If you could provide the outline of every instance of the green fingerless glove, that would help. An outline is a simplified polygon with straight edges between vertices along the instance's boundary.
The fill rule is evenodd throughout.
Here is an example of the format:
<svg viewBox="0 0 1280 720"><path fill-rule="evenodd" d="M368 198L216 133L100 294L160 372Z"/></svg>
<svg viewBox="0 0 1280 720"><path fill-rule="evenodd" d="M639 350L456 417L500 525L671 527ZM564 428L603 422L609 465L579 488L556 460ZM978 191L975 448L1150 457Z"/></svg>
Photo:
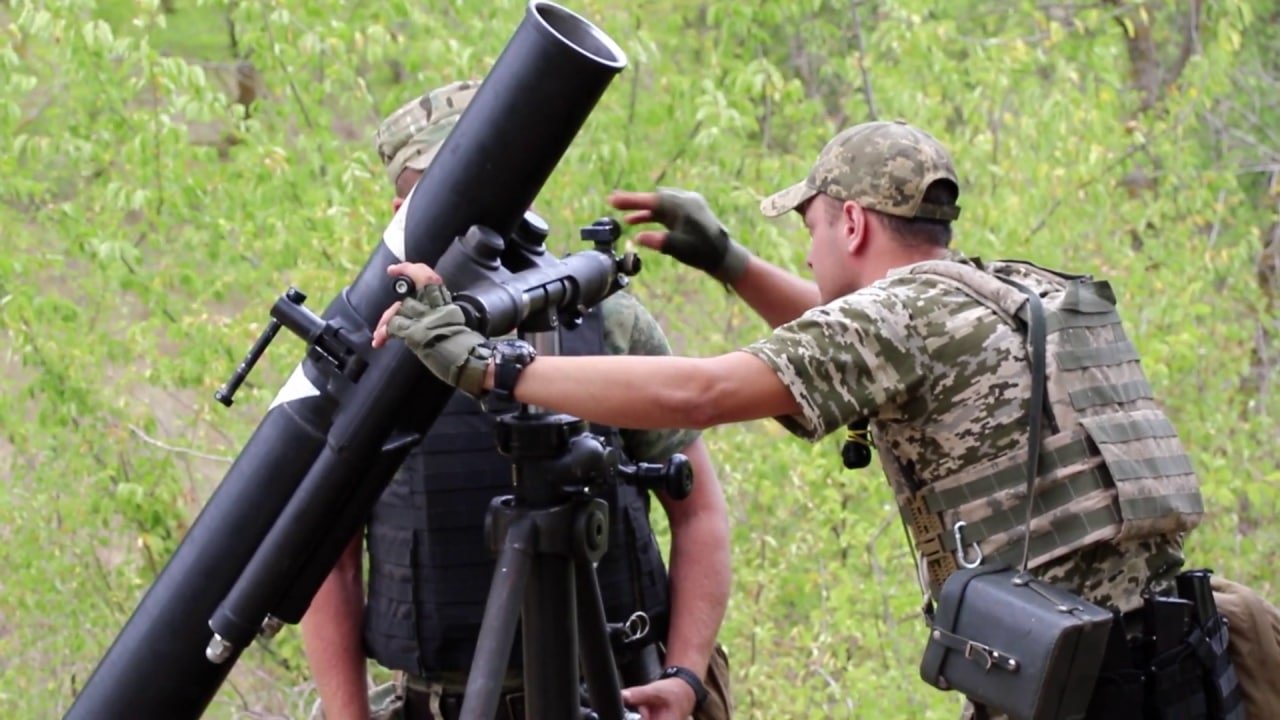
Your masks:
<svg viewBox="0 0 1280 720"><path fill-rule="evenodd" d="M473 397L479 398L485 394L484 381L491 355L487 338L465 326L462 310L452 302L448 291L443 285L431 284L421 289L416 298L407 298L402 302L400 310L387 324L387 334L402 339L436 377Z"/></svg>
<svg viewBox="0 0 1280 720"><path fill-rule="evenodd" d="M733 283L744 273L751 253L732 239L727 231L713 213L703 197L699 193L673 188L659 188L659 204L653 212L653 218L667 227L669 232L661 251L687 265L703 270L723 282Z"/></svg>

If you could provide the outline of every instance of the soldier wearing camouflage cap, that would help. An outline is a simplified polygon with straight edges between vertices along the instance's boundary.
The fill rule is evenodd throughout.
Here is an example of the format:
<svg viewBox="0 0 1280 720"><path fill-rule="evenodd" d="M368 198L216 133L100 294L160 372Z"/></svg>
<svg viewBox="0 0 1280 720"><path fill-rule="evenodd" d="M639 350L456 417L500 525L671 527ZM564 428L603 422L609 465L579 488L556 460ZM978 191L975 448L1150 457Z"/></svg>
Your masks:
<svg viewBox="0 0 1280 720"><path fill-rule="evenodd" d="M384 166L388 179L397 189L397 196L404 198L409 191L400 192L399 182L407 169L417 172L409 174L416 179L428 166L480 87L480 81L469 80L455 82L432 91L402 106L385 118L375 133L375 148Z"/></svg>
<svg viewBox="0 0 1280 720"><path fill-rule="evenodd" d="M929 187L939 180L958 188L958 181L949 154L937 140L923 131L901 122L873 122L855 126L840 133L828 143L805 179L766 198L761 204L761 210L767 217L775 217L799 208L819 194L839 200L853 201L868 209L899 217L952 221L959 217L957 205L926 202L924 196Z"/></svg>
<svg viewBox="0 0 1280 720"><path fill-rule="evenodd" d="M410 453L371 513L367 535L369 565L367 598L361 583L361 538L353 540L302 620L304 644L321 698L312 719L453 720L460 710L495 560L481 541L487 506L495 496L509 494L511 467L493 443L493 420L475 401L456 393L421 445ZM595 427L595 431L634 461L664 462L677 451L689 457L696 479L693 493L681 502L659 493L672 535L669 574L648 523L650 499L646 492L625 485L600 492L611 508L608 551L596 566L607 621L617 624L642 622L648 626L616 654L628 702L650 716L726 720L730 717L727 656L714 639L726 607L730 583L727 509L706 447L695 431L637 431ZM394 208L404 202L481 86L477 81L461 81L436 89L398 108L377 127L374 146L395 189ZM628 293L617 293L588 314L581 328L561 332L562 353L669 354L668 343L651 315ZM524 718L521 668L513 667L505 680L498 718L507 720ZM365 655L397 672L395 681L366 692ZM664 665L686 669L675 677L655 677Z"/></svg>
<svg viewBox="0 0 1280 720"><path fill-rule="evenodd" d="M1013 261L983 264L949 248L961 184L950 154L935 137L904 122L869 122L844 130L824 147L804 179L764 199L760 209L768 216L799 212L810 238L811 283L760 259L731 238L700 195L672 188L650 193L616 192L609 199L633 223L659 222L666 229L638 232L636 241L706 272L730 286L775 328L769 338L714 358L538 358L516 374L498 373L480 335L463 342L445 292L424 295L427 301L397 314L374 332L375 345L389 336L404 338L435 375L478 397L492 389L497 376L520 401L598 421L635 427L702 427L772 417L797 436L814 441L841 430L867 426L918 553L923 590L934 599L956 568L1002 562L1017 566L1022 553L1031 573L1112 610L1123 619L1090 703L1089 718L1183 717L1162 704L1178 702L1181 713L1213 703L1212 693L1231 695L1230 662L1186 669L1175 691L1164 693L1163 660L1124 652L1126 630L1181 648L1192 639L1143 626L1145 604L1176 592L1184 536L1198 524L1204 511L1196 475L1171 423L1159 407L1119 318L1114 293L1108 283ZM1030 418L1032 376L1027 323L1036 296L1048 326L1044 417ZM1044 428L1031 513L1027 514L1026 467L1033 422ZM970 714L999 718L1000 708L970 708ZM432 276L426 266L415 266L421 282Z"/></svg>

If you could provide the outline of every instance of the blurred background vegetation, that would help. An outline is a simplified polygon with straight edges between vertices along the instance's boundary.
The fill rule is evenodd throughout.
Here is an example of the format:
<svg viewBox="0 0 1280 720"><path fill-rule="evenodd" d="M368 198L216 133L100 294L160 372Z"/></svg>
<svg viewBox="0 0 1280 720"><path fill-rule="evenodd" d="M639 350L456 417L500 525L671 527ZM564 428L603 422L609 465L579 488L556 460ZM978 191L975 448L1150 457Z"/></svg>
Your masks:
<svg viewBox="0 0 1280 720"><path fill-rule="evenodd" d="M319 299L333 297L362 267L390 215L390 191L370 142L379 117L412 97L454 79L484 75L524 15L516 0L349 3L332 0L0 0L0 553L0 717L52 718L64 711L254 427L302 349L287 339L275 344L230 411L211 398L264 325L270 303L290 283ZM538 200L560 253L576 249L576 227L606 212L607 190L672 185L700 190L742 243L774 262L802 271L807 238L795 218L768 223L756 211L759 198L801 177L824 142L840 128L863 120L904 118L931 130L953 149L963 184L957 247L984 258L1015 256L1112 279L1150 376L1201 471L1211 515L1188 543L1191 561L1253 585L1276 600L1280 559L1280 392L1280 4L1277 0L1037 2L1026 0L761 0L580 0L567 4L614 36L630 58ZM707 432L733 510L735 587L722 637L731 654L740 717L954 717L959 699L924 687L915 673L923 641L916 588L895 511L879 471L843 471L835 438L810 447L765 422ZM634 291L659 316L680 352L720 353L760 337L766 327L717 285L665 258L648 256ZM209 710L208 717L301 718L314 698L295 630L247 652Z"/></svg>

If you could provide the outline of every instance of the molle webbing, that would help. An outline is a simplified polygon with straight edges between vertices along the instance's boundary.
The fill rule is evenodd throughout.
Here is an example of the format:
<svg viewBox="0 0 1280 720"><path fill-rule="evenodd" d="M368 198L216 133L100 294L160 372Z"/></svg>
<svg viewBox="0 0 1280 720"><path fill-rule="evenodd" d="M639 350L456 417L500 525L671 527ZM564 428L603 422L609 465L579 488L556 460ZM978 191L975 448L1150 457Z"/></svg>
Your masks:
<svg viewBox="0 0 1280 720"><path fill-rule="evenodd" d="M957 569L953 542L949 548L944 541L946 534L942 528L940 515L929 511L918 492L914 497L898 502L904 522L909 530L909 536L915 540L915 549L922 557L930 585L940 587L947 577Z"/></svg>
<svg viewBox="0 0 1280 720"><path fill-rule="evenodd" d="M1038 278L1057 289L1042 291L1048 335L1048 403L1046 420L1058 430L1042 444L1032 508L1030 550L1031 568L1098 541L1130 539L1186 531L1197 524L1204 510L1194 471L1171 423L1154 402L1152 390L1141 368L1136 349L1123 332L1110 284L1080 276L1066 276L1026 264L993 263L986 270L957 262L929 262L910 267L912 274L926 274L945 280L1006 319L1021 333L1026 333L1027 298L991 274ZM1025 449L928 485L915 481L903 485L917 490L903 505L941 518L914 537L920 547L940 546L956 557L976 543L983 555L1018 565L1026 518ZM911 521L913 533L926 528L918 521ZM958 537L953 529L963 521Z"/></svg>

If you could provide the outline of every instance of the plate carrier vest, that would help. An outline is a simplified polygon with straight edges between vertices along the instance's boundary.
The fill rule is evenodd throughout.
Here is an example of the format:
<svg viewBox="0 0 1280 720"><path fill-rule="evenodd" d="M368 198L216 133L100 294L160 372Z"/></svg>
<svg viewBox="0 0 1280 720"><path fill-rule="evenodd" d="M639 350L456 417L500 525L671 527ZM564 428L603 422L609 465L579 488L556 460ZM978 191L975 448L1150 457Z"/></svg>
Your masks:
<svg viewBox="0 0 1280 720"><path fill-rule="evenodd" d="M982 267L961 262L931 261L911 265L905 272L939 278L982 303L1025 336L1027 323L1027 297L995 275L1027 283L1027 273L1052 289L1041 292L1047 323L1047 385L1045 431L1038 467L1030 534L1029 568L1034 568L1088 545L1186 532L1197 525L1205 511L1196 474L1170 420L1156 403L1135 349L1123 330L1110 284L1087 276L1061 274L1023 262L999 261ZM1019 565L1026 514L1026 448L1011 452L928 485L907 473L880 442L888 429L872 428L886 470L897 487L911 490L901 511L924 563L933 595L958 565L994 558L1014 566Z"/></svg>

